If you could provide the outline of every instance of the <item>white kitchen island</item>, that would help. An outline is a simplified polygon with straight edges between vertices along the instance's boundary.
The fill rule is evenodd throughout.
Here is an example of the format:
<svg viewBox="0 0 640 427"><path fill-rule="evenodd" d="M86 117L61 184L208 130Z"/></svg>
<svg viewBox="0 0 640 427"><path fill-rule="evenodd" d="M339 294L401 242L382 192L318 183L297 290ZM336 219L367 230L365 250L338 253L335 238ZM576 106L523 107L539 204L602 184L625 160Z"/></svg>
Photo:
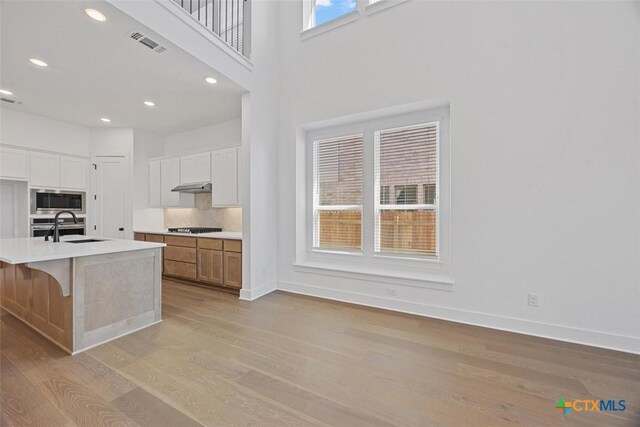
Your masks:
<svg viewBox="0 0 640 427"><path fill-rule="evenodd" d="M68 352L74 354L161 321L161 249L166 244L127 240L95 238L100 241L75 243L71 241L92 240L87 236L62 237L60 243L45 242L43 238L17 238L0 240L0 304L4 310L10 313Z"/></svg>

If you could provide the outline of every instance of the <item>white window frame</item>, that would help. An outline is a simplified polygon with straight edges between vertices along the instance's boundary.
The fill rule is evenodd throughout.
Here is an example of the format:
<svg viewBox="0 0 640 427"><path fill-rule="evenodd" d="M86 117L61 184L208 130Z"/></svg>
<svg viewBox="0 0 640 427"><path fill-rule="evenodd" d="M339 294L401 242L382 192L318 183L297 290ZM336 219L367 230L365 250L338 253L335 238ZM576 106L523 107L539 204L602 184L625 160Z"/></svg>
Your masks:
<svg viewBox="0 0 640 427"><path fill-rule="evenodd" d="M294 264L297 271L314 272L392 283L431 288L450 290L454 281L450 278L451 226L450 167L451 149L449 131L450 123L448 102L431 103L425 102L390 108L304 125L298 129L296 151L296 254ZM375 214L375 203L379 196L375 180L374 162L375 158L374 135L375 131L435 122L439 122L438 156L437 221L437 257L403 254L376 253L374 240ZM314 236L313 141L350 135L363 133L363 196L362 219L362 250L357 252L313 249Z"/></svg>

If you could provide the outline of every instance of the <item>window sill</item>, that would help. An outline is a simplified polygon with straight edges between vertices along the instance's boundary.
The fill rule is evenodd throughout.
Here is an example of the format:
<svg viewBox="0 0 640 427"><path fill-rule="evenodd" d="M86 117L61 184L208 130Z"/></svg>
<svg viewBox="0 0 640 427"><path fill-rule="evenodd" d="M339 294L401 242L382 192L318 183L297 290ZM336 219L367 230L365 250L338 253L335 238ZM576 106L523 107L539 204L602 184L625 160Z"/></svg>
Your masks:
<svg viewBox="0 0 640 427"><path fill-rule="evenodd" d="M311 28L304 30L300 33L301 40L305 40L316 36L323 33L330 31L348 24L357 20L359 16L359 12L355 10L332 20Z"/></svg>
<svg viewBox="0 0 640 427"><path fill-rule="evenodd" d="M311 261L300 261L293 264L294 270L299 272L321 274L338 277L342 277L360 280L379 282L392 285L400 285L448 291L453 291L454 281L448 276L425 273L408 272L400 269L396 269L365 266L347 266L336 264Z"/></svg>
<svg viewBox="0 0 640 427"><path fill-rule="evenodd" d="M366 15L371 15L402 3L406 2L408 0L380 0L376 2L368 5L367 5L365 9Z"/></svg>

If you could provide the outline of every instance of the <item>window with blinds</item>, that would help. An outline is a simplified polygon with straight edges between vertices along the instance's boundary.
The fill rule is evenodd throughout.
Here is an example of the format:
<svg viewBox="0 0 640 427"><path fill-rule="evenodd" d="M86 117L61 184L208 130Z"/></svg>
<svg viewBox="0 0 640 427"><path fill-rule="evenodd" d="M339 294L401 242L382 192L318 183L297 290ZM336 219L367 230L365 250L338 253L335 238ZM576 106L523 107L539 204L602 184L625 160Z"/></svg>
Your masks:
<svg viewBox="0 0 640 427"><path fill-rule="evenodd" d="M323 249L357 251L362 250L362 215L363 193L363 134L352 135L314 141L313 146L313 208L314 228L313 245L314 249Z"/></svg>
<svg viewBox="0 0 640 427"><path fill-rule="evenodd" d="M375 251L380 253L409 254L425 256L437 256L438 188L438 147L439 129L438 122L412 126L376 131L374 136L375 152L375 194L379 195L375 202ZM393 188L393 192L389 195L388 188Z"/></svg>

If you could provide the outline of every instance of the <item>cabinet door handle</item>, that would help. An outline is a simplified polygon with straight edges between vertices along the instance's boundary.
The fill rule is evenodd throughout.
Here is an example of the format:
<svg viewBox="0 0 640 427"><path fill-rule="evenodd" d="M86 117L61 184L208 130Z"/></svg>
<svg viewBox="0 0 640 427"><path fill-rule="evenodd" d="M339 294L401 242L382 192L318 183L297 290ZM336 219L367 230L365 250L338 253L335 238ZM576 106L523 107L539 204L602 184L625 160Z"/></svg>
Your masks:
<svg viewBox="0 0 640 427"><path fill-rule="evenodd" d="M121 227L120 226L119 231L124 231L124 229L125 228Z"/></svg>

